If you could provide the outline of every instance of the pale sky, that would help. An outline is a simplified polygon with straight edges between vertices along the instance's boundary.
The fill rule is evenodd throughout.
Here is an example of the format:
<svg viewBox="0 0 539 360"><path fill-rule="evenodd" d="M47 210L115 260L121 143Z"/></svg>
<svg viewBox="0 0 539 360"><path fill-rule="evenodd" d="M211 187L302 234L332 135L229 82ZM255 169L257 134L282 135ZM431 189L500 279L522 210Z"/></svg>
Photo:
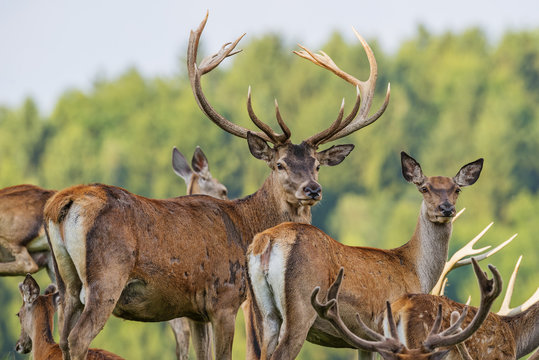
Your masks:
<svg viewBox="0 0 539 360"><path fill-rule="evenodd" d="M223 43L234 39L243 32L248 33L244 42L262 33L277 32L292 43L299 42L317 49L327 40L332 31L337 30L352 40L352 25L367 39L377 39L385 51L394 51L402 41L415 35L418 23L425 25L429 31L438 34L448 30L458 32L474 26L482 28L495 42L505 30L539 29L539 3L535 0L453 0L449 1L427 0L347 0L253 1L216 0L187 2L183 0L98 0L90 1L54 0L41 1L29 0L0 0L0 105L19 106L26 96L33 96L42 112L49 113L59 97L67 88L89 89L98 73L110 78L120 75L127 67L134 66L146 76L169 75L177 73L183 64L179 62L185 51L190 29L195 28L209 8L210 16L203 38L206 50L214 52Z"/></svg>

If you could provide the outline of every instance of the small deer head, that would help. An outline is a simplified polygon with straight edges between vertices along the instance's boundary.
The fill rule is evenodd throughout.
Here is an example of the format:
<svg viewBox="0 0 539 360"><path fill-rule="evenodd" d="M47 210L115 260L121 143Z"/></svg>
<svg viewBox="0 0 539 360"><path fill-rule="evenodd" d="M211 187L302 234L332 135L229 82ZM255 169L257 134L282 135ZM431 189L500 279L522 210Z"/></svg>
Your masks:
<svg viewBox="0 0 539 360"><path fill-rule="evenodd" d="M189 195L196 194L203 194L222 199L227 199L227 188L211 175L207 158L199 146L197 146L193 155L191 163L192 169L183 155L175 146L173 149L172 164L174 172L184 180L187 186L187 192Z"/></svg>
<svg viewBox="0 0 539 360"><path fill-rule="evenodd" d="M468 186L474 184L479 177L483 166L483 159L481 158L463 166L453 178L440 176L428 177L424 175L418 162L410 156L404 152L401 153L402 174L407 181L416 185L419 191L422 193L427 210L427 214L430 221L436 223L449 223L456 213L455 208L457 199L462 187Z"/></svg>
<svg viewBox="0 0 539 360"><path fill-rule="evenodd" d="M29 353L32 349L32 343L31 336L36 326L41 326L45 320L45 325L49 332L51 332L53 317L55 311L58 303L59 295L55 285L51 285L45 290L44 295L40 296L40 287L31 275L27 274L25 280L19 284L19 288L23 301L21 308L17 314L21 325L21 333L14 349L19 353L24 354Z"/></svg>

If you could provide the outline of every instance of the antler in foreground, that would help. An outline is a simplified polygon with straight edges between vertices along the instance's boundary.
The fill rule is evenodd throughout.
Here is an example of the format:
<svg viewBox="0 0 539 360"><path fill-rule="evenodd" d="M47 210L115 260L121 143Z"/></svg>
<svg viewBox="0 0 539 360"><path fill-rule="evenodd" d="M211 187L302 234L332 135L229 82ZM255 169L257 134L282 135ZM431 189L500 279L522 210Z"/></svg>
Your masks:
<svg viewBox="0 0 539 360"><path fill-rule="evenodd" d="M491 247L490 245L477 249L472 248L485 234L493 224L492 222L469 242L460 249L454 253L452 257L447 261L437 283L434 287L431 292L432 295L443 295L445 286L447 282L447 274L453 270L462 266L469 265L471 262L471 258L465 258L468 256L474 256L475 261L480 261L485 259L496 253L510 243L518 234L515 234L505 241L493 249L489 250Z"/></svg>
<svg viewBox="0 0 539 360"><path fill-rule="evenodd" d="M467 315L468 310L466 306L460 315L454 311L451 317L451 327L441 332L442 316L442 305L438 304L438 312L433 326L427 338L419 349L409 349L398 339L397 327L392 314L391 305L387 301L386 319L384 320L389 326L389 337L384 336L367 327L357 314L357 319L360 326L367 335L376 340L372 341L363 339L351 332L341 319L339 312L337 299L344 272L343 268L340 269L338 276L328 291L327 301L323 304L319 302L317 298L320 288L315 288L312 293L311 298L312 305L320 317L329 321L347 342L359 349L370 351L375 351L381 354L384 359L402 359L413 355L415 359L441 359L451 350L450 348L468 339L480 326L488 314L493 302L501 292L502 279L495 266L488 265L495 278L489 280L473 258L472 262L481 290L481 305L471 322L461 331L460 327ZM439 348L444 348L444 350L435 350Z"/></svg>
<svg viewBox="0 0 539 360"><path fill-rule="evenodd" d="M515 268L510 278L502 304L497 314L499 315L510 316L515 315L524 311L525 311L538 301L539 301L539 288L537 288L534 294L530 298L520 305L514 308L510 308L510 303L512 296L516 279L516 276L518 272L522 258L522 254L516 263Z"/></svg>

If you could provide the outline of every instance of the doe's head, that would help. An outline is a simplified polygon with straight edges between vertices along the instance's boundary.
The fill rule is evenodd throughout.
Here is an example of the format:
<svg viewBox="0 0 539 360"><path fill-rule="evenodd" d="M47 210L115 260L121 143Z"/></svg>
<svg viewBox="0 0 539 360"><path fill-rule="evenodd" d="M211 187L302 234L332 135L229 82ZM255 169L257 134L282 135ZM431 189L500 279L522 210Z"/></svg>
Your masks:
<svg viewBox="0 0 539 360"><path fill-rule="evenodd" d="M413 158L404 152L401 152L401 156L402 174L407 181L416 185L419 191L422 193L427 210L428 217L431 222L440 223L449 223L456 213L455 207L457 199L462 187L469 186L475 183L479 177L483 166L483 158L474 161L463 166L454 177L450 177L438 176L428 177L424 175L418 162Z"/></svg>

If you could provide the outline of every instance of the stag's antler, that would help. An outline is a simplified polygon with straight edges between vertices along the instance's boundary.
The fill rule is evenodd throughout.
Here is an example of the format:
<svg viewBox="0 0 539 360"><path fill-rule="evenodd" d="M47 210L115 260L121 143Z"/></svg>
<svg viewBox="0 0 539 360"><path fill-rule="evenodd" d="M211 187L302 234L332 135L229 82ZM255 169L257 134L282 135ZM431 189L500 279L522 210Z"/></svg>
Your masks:
<svg viewBox="0 0 539 360"><path fill-rule="evenodd" d="M375 87L378 74L377 69L377 63L371 48L355 29L353 30L356 36L362 44L369 60L370 72L369 78L365 81L361 81L340 69L330 57L324 52L314 53L305 47L300 45L303 50L299 51L294 51L294 53L324 68L329 70L346 81L357 87L357 93L356 104L351 114L343 122L339 118L333 123L331 127L309 138L307 141L316 146L344 137L358 130L371 124L381 116L387 107L390 96L390 83L388 86L384 103L376 113L369 118L368 115L374 96ZM360 95L364 98L358 111L357 107L360 101Z"/></svg>
<svg viewBox="0 0 539 360"><path fill-rule="evenodd" d="M438 305L438 311L432 328L427 338L423 343L420 350L421 354L429 354L446 353L447 350L434 350L440 347L449 347L459 345L471 336L480 326L488 314L493 302L501 292L502 282L500 274L494 266L488 265L493 275L493 279L489 279L479 266L476 260L472 258L472 264L481 289L481 302L480 306L471 322L464 329L460 328L468 313L467 305L460 315L455 310L451 315L451 326L445 330L441 332L442 316L442 304ZM401 342L398 337L396 324L394 320L390 303L386 302L386 314L390 337L386 337L370 329L356 313L357 320L362 330L375 341L364 340L351 332L340 317L337 299L344 272L342 267L336 279L329 289L326 302L322 304L316 299L321 287L314 288L311 297L311 302L318 316L329 321L341 335L346 342L359 349L378 352L386 359L397 359L396 354L404 353L412 354ZM466 359L467 351L465 346L460 346L459 350Z"/></svg>
<svg viewBox="0 0 539 360"><path fill-rule="evenodd" d="M491 248L491 245L478 249L474 249L473 246L480 240L493 224L492 222L469 242L460 249L454 253L452 257L447 261L437 283L432 290L430 294L437 295L443 295L445 286L447 282L447 274L451 271L462 266L469 265L471 262L471 257L466 258L464 257L480 254L480 255L473 257L477 262L485 259L496 253L512 241L517 235L517 233L490 251L485 251ZM464 209L456 215L460 215Z"/></svg>
<svg viewBox="0 0 539 360"><path fill-rule="evenodd" d="M229 121L215 110L208 102L202 90L200 81L201 76L209 72L219 65L226 58L236 54L242 50L234 50L238 43L243 38L244 34L237 38L234 42L224 44L217 53L202 60L198 67L196 61L199 42L202 33L207 21L209 13L207 13L204 19L196 30L192 30L190 35L187 56L187 65L191 86L197 103L202 111L216 124L224 130L236 136L243 138L247 138L247 133L251 131ZM251 119L254 123L262 132L252 132L265 140L275 144L281 144L286 142L290 137L290 132L288 128L284 123L280 115L277 103L275 103L277 119L284 134L279 134L273 131L269 126L258 119L254 113L251 104L251 91L249 87L247 104L249 114Z"/></svg>
<svg viewBox="0 0 539 360"><path fill-rule="evenodd" d="M444 332L437 334L431 334L423 344L425 348L433 350L438 347L455 345L464 341L474 333L480 326L487 316L494 301L500 295L502 288L502 281L500 273L495 266L489 264L488 266L493 275L493 279L488 279L486 273L482 271L475 259L471 257L471 261L481 290L481 297L480 306L472 320L464 330L453 334L450 330L454 328L456 324L460 325L464 319L467 308L463 311L460 319L452 326ZM433 332L436 326L436 321L433 330Z"/></svg>
<svg viewBox="0 0 539 360"><path fill-rule="evenodd" d="M534 294L527 300L522 304L514 308L510 308L510 303L514 289L514 286L522 258L522 254L518 260L516 264L513 272L510 278L502 304L497 314L505 316L511 316L519 313L527 309L539 300L539 288L537 288Z"/></svg>

